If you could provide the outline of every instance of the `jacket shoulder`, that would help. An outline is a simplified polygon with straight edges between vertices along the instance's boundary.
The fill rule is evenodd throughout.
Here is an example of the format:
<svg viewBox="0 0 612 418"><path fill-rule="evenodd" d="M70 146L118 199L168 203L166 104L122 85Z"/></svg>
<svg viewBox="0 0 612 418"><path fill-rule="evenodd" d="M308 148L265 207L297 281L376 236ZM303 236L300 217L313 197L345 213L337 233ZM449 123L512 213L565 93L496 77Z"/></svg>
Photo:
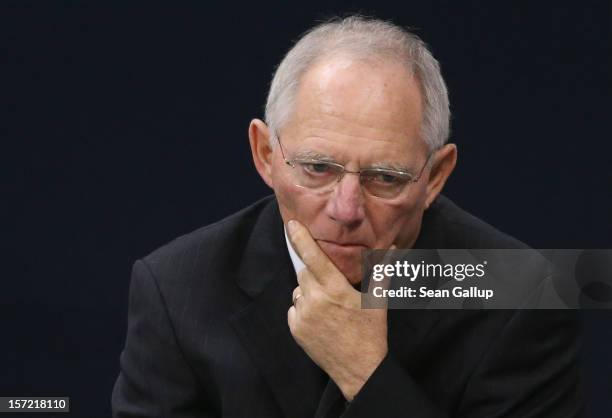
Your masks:
<svg viewBox="0 0 612 418"><path fill-rule="evenodd" d="M271 205L275 204L273 196L268 196L241 210L223 219L178 237L153 251L142 259L157 277L163 277L166 273L176 277L181 275L183 270L196 271L198 266L208 265L212 260L223 261L227 258L229 262L223 265L231 265L231 258L238 257L242 247L248 240L255 224L263 211Z"/></svg>
<svg viewBox="0 0 612 418"><path fill-rule="evenodd" d="M421 244L441 248L470 248L493 249L524 249L529 248L526 244L511 236L500 231L494 227L459 207L447 197L440 195L425 213L423 218L422 231L423 238Z"/></svg>

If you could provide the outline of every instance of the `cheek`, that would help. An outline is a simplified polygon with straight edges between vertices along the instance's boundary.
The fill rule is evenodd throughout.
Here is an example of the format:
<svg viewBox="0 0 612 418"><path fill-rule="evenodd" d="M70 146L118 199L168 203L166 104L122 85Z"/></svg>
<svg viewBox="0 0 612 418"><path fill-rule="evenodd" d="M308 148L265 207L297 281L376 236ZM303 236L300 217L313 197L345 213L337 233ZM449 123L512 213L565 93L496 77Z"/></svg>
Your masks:
<svg viewBox="0 0 612 418"><path fill-rule="evenodd" d="M313 219L322 211L323 205L319 199L309 191L296 186L289 182L285 178L279 177L273 177L274 190L277 198L283 219L286 222L291 219L295 219L308 226L312 223Z"/></svg>
<svg viewBox="0 0 612 418"><path fill-rule="evenodd" d="M392 242L403 243L418 234L419 227L422 216L424 200L420 198L416 199L397 203L389 202L372 209L372 226L377 237L377 246L380 248L388 247Z"/></svg>
<svg viewBox="0 0 612 418"><path fill-rule="evenodd" d="M299 188L291 183L283 171L284 167L278 165L273 168L273 170L271 174L272 186L280 206L292 212L293 212L298 205L299 198L298 194L299 192Z"/></svg>

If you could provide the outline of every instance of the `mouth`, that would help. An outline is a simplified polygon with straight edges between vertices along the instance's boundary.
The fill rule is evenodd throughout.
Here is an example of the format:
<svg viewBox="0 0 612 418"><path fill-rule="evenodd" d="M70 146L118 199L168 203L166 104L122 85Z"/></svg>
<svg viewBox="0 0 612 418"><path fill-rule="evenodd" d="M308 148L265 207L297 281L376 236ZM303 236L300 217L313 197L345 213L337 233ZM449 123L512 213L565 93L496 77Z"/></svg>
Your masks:
<svg viewBox="0 0 612 418"><path fill-rule="evenodd" d="M318 239L317 241L324 246L346 250L357 250L368 249L369 247L360 243L354 242L339 242L328 240Z"/></svg>

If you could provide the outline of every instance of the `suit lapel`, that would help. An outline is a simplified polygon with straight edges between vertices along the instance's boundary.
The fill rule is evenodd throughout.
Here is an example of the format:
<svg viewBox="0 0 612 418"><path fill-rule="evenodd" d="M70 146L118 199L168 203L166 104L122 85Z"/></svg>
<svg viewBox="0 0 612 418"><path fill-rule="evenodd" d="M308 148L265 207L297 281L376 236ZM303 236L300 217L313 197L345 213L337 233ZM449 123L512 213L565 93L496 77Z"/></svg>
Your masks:
<svg viewBox="0 0 612 418"><path fill-rule="evenodd" d="M329 379L322 396L314 418L336 418L341 416L345 409L347 404L345 399L340 390L333 380Z"/></svg>
<svg viewBox="0 0 612 418"><path fill-rule="evenodd" d="M270 388L284 415L288 417L313 417L328 377L305 353L292 338L287 322L287 312L291 304L292 291L297 285L296 279L284 239L283 226L276 202L272 201L262 212L254 227L239 268L238 284L247 294L253 298L250 304L231 318L231 324Z"/></svg>

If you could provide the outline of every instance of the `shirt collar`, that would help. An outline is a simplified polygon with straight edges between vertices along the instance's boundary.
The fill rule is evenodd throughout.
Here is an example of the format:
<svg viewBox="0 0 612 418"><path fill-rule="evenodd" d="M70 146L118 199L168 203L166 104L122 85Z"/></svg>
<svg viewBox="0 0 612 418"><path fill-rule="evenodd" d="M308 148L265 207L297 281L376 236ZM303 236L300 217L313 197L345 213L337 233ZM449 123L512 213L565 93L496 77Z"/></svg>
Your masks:
<svg viewBox="0 0 612 418"><path fill-rule="evenodd" d="M284 225L284 230L285 238L290 257L296 274L298 274L301 270L305 268L305 265L295 251L289 239L287 233L286 228Z"/></svg>

